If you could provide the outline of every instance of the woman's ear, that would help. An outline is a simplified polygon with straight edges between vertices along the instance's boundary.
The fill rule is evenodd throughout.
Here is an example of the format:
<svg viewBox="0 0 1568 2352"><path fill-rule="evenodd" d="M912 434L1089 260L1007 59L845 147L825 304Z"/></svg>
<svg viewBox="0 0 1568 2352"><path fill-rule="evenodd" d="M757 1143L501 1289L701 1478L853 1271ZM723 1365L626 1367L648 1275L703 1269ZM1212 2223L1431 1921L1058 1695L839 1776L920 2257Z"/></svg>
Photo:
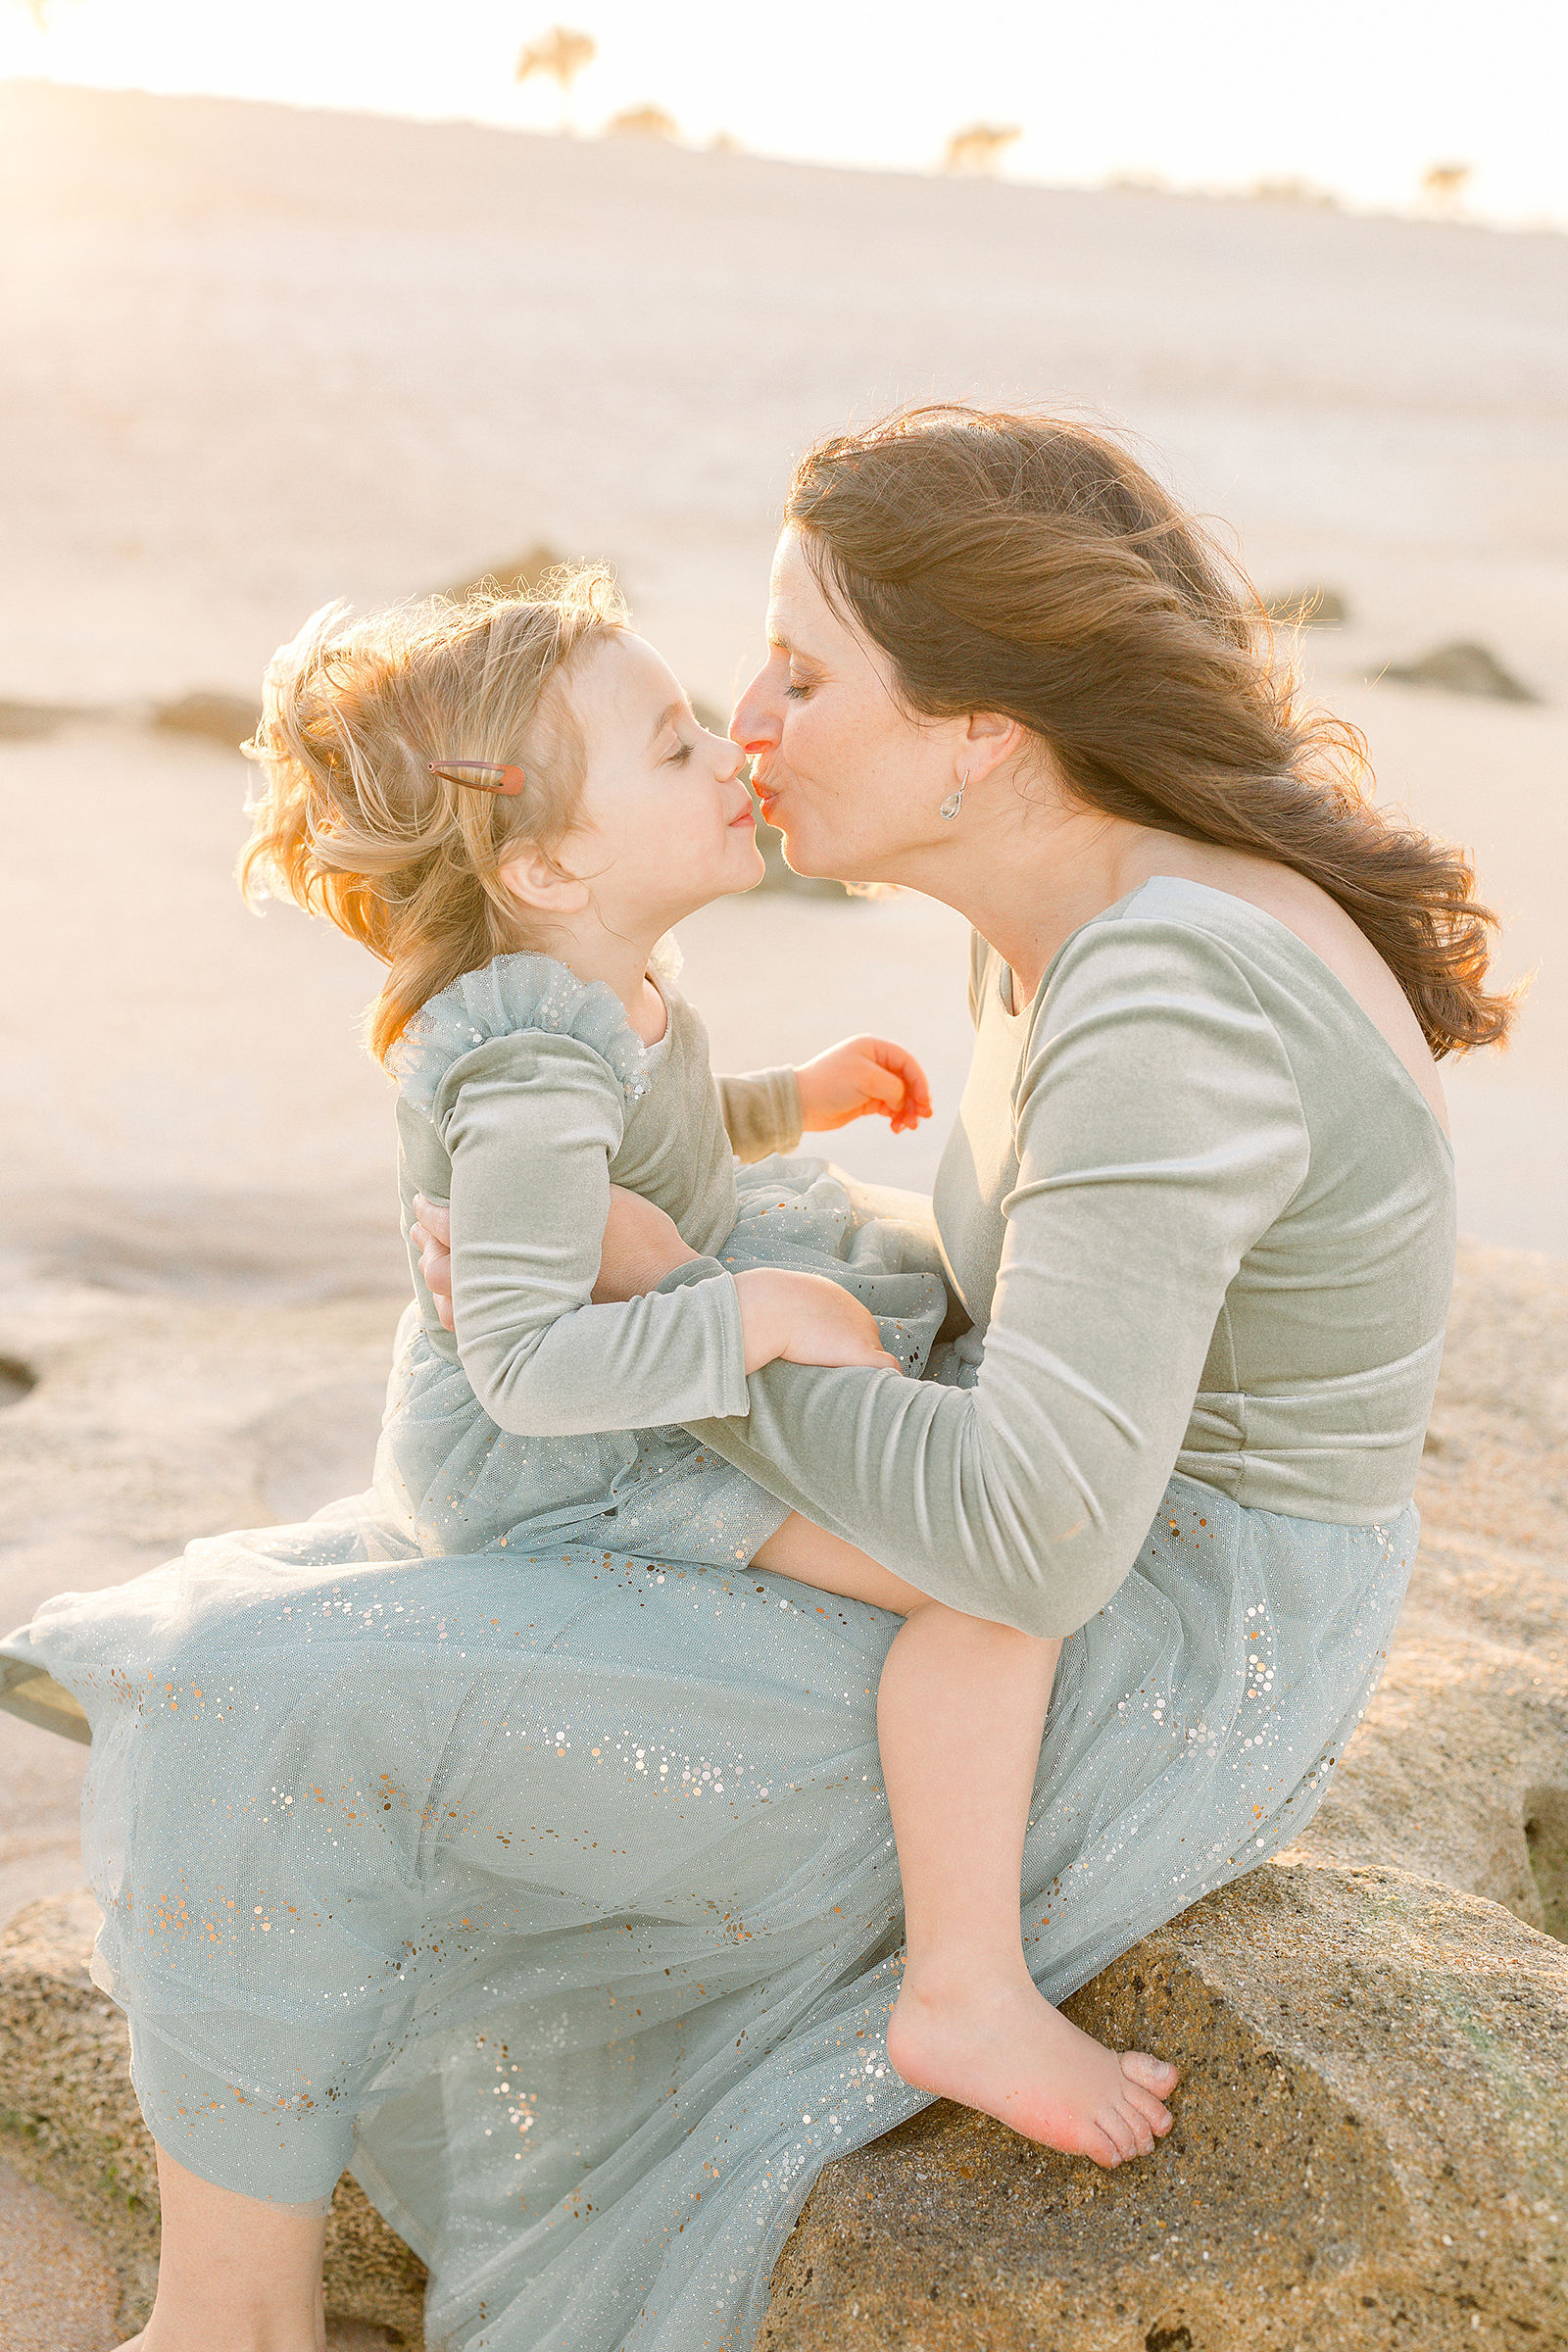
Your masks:
<svg viewBox="0 0 1568 2352"><path fill-rule="evenodd" d="M960 749L960 758L972 781L979 781L1013 758L1022 749L1026 731L1019 723L1003 713L992 711L976 711L969 715Z"/></svg>
<svg viewBox="0 0 1568 2352"><path fill-rule="evenodd" d="M519 904L545 913L560 915L579 912L589 905L589 883L566 873L532 840L517 843L498 864L498 875L503 885Z"/></svg>

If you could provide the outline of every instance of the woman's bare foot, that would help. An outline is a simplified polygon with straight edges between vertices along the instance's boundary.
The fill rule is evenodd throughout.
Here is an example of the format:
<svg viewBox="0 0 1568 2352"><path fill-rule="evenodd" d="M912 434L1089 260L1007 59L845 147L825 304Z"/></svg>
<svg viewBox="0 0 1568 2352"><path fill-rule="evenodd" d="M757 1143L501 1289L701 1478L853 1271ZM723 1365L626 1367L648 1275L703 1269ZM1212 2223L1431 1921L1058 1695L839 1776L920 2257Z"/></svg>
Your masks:
<svg viewBox="0 0 1568 2352"><path fill-rule="evenodd" d="M1148 2155L1175 2119L1163 2103L1179 2080L1176 2067L1141 2052L1116 2054L1084 2034L1042 1996L1027 1977L940 1984L907 1972L888 2031L888 2058L902 2079L917 2088L990 2114L1023 2136L1069 2154L1084 2155L1108 2170L1133 2155Z"/></svg>

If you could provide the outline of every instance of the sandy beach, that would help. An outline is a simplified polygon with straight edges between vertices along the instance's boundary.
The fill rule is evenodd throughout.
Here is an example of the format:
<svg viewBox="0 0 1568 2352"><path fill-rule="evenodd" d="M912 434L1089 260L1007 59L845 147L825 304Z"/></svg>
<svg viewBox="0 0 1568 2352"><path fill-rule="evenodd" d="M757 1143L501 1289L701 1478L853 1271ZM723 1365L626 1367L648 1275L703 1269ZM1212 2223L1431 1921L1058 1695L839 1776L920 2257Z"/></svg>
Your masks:
<svg viewBox="0 0 1568 2352"><path fill-rule="evenodd" d="M1230 533L1263 591L1333 590L1349 617L1301 636L1311 689L1366 730L1383 799L1476 852L1483 894L1506 919L1499 970L1534 982L1512 1051L1446 1067L1467 1237L1568 1258L1568 238L1348 216L1308 207L830 172L730 154L16 84L0 86L0 442L9 457L0 530L0 917L7 1215L0 1237L0 1356L43 1378L4 1438L8 1503L0 1612L14 1623L56 1589L117 1582L212 1528L299 1515L368 1477L388 1342L406 1280L396 1234L391 1093L357 1035L377 970L359 950L284 906L248 913L231 885L248 770L232 749L149 724L155 705L202 688L253 697L270 652L329 596L368 605L465 580L539 546L614 563L642 625L703 701L722 709L758 657L775 517L792 461L818 433L908 398L1045 399L1133 429L1182 492ZM945 907L906 896L851 904L773 891L712 907L684 927L685 982L726 1069L801 1058L854 1029L897 1035L927 1063L938 1116L912 1139L866 1125L833 1139L833 1157L867 1178L928 1187L968 1061L964 926ZM1 1718L0 1915L80 1885L74 1807L82 1754ZM1494 701L1386 675L1453 640L1481 642L1534 700Z"/></svg>
<svg viewBox="0 0 1568 2352"><path fill-rule="evenodd" d="M252 694L270 650L328 595L369 604L470 576L539 544L615 563L642 624L697 695L722 708L756 658L776 510L792 458L818 432L906 397L1049 398L1144 435L1179 487L1233 535L1265 593L1318 583L1346 601L1349 621L1303 634L1311 686L1366 729L1383 797L1476 850L1484 889L1507 919L1501 968L1538 974L1515 1047L1451 1071L1465 1228L1486 1240L1568 1253L1568 986L1556 904L1568 863L1568 240L1267 205L828 172L634 141L598 142L14 84L0 90L0 285L7 326L0 430L13 453L0 581L0 697L123 712L201 687ZM208 747L97 723L0 750L8 817L6 1050L20 1118L10 1163L17 1191L330 1189L341 1202L385 1201L386 1092L352 1042L370 968L280 910L256 934L227 894L243 771ZM718 909L689 927L690 977L723 1062L757 1063L896 1014L952 1106L965 1058L958 928L927 906L827 910L771 900ZM1522 706L1370 680L1450 639L1481 640L1541 701ZM926 1182L935 1143L846 1137L849 1162Z"/></svg>

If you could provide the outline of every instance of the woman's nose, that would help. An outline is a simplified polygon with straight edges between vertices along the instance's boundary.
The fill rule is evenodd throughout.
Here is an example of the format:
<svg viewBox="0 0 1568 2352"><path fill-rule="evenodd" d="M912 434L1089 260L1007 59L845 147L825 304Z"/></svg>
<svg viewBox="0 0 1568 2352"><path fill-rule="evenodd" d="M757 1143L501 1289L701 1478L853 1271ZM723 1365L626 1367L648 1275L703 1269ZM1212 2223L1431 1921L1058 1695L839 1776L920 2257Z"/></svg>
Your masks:
<svg viewBox="0 0 1568 2352"><path fill-rule="evenodd" d="M769 691L769 665L764 665L747 686L736 703L729 729L730 738L750 754L764 753L776 746L782 734L782 711L775 697Z"/></svg>

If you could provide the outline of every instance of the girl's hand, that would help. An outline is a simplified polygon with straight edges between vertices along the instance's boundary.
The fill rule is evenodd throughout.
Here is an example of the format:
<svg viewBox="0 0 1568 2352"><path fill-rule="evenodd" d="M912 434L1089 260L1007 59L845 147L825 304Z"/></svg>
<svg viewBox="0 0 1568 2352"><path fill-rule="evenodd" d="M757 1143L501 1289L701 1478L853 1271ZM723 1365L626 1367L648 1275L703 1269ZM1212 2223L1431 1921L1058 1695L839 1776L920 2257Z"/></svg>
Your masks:
<svg viewBox="0 0 1568 2352"><path fill-rule="evenodd" d="M796 1071L805 1131L823 1131L837 1128L869 1113L887 1116L893 1133L914 1129L921 1119L933 1115L929 1088L921 1067L903 1047L870 1035L843 1041Z"/></svg>
<svg viewBox="0 0 1568 2352"><path fill-rule="evenodd" d="M875 1320L860 1302L827 1277L781 1270L752 1269L735 1276L741 1307L747 1374L778 1358L805 1364L901 1369L895 1359L883 1349Z"/></svg>

